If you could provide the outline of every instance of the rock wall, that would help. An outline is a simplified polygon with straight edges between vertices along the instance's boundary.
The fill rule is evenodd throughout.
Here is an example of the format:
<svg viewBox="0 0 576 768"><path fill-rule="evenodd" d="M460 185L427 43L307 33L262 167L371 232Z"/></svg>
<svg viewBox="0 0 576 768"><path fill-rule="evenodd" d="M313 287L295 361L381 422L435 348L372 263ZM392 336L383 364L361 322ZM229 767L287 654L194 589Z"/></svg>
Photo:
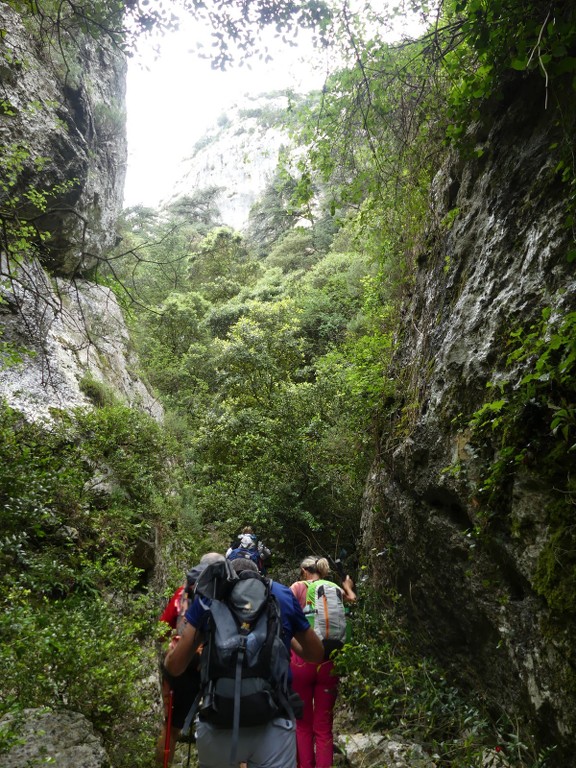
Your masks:
<svg viewBox="0 0 576 768"><path fill-rule="evenodd" d="M172 197L166 203L174 202L178 198L211 187L220 188L217 204L223 224L239 231L246 227L251 206L260 198L276 169L281 148L288 143L287 131L278 126L270 125L268 117L284 113L288 106L288 97L261 96L248 98L229 109L220 124L216 124L197 145L189 157L182 161L179 177L174 186Z"/></svg>
<svg viewBox="0 0 576 768"><path fill-rule="evenodd" d="M570 741L576 726L573 617L555 614L535 582L539 560L553 533L553 510L560 492L540 474L538 454L514 467L495 508L487 515L478 494L487 451L476 443L468 425L473 412L498 395L486 385L511 378L504 351L515 328L529 328L547 307L556 316L576 309L576 278L566 255L573 246L567 220L567 189L555 171L559 157L552 149L562 141L561 130L573 137L573 122L567 127L553 106L544 109L544 86L535 78L512 86L499 106L469 133L475 154L451 158L435 181L427 246L418 256L416 284L402 307L403 318L393 370L399 385L393 427L382 436L382 449L367 483L363 521L364 542L377 582L399 590L403 613L422 651L443 660L459 683L469 687L496 715L505 712L521 724L523 736L542 745L556 743L566 751L556 757L565 768L576 764ZM499 447L492 444L489 461L499 457Z"/></svg>
<svg viewBox="0 0 576 768"><path fill-rule="evenodd" d="M122 313L111 291L85 279L117 240L115 225L122 206L127 153L125 130L125 59L104 34L97 39L83 33L80 23L63 8L58 29L48 15L20 14L4 3L0 8L0 71L2 85L0 135L1 201L4 225L0 242L0 395L31 420L49 419L52 410L88 405L86 378L102 383L126 403L140 407L159 419L163 411L137 375L138 368ZM4 367L1 353L7 343L24 352L22 364ZM24 234L25 246L20 242L19 231Z"/></svg>
<svg viewBox="0 0 576 768"><path fill-rule="evenodd" d="M73 18L66 18L67 9L62 11L60 32L55 31L53 21L46 15L20 15L6 3L0 6L0 59L2 119L0 123L0 140L3 183L0 187L0 202L13 208L18 220L30 222L40 232L47 234L39 244L42 261L54 273L61 275L78 275L93 267L116 239L115 224L122 203L127 155L125 125L125 87L126 63L123 55L113 48L105 36L95 39L83 33ZM47 192L47 206L38 208L30 196L31 191Z"/></svg>
<svg viewBox="0 0 576 768"><path fill-rule="evenodd" d="M52 279L36 261L20 266L11 290L0 290L0 326L2 330L2 341L23 352L20 364L0 367L0 394L10 406L22 412L29 421L50 420L53 410L66 410L76 407L85 407L94 405L94 382L104 397L107 392L129 405L142 409L158 420L162 418L163 408L138 375L139 365L122 312L111 289L83 280Z"/></svg>

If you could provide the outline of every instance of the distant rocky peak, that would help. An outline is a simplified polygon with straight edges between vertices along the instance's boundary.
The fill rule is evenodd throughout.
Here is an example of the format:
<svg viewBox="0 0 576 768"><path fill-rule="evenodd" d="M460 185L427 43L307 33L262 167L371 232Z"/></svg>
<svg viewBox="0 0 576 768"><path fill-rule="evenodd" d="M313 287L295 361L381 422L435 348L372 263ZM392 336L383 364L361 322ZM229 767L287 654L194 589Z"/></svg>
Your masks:
<svg viewBox="0 0 576 768"><path fill-rule="evenodd" d="M216 187L220 189L216 202L221 215L221 223L240 231L246 227L251 207L261 196L274 174L282 147L289 145L289 95L274 93L252 97L246 96L225 111L194 146L190 155L184 158L180 166L178 178L173 187L173 195L161 205L170 205L178 198L196 193L204 189Z"/></svg>

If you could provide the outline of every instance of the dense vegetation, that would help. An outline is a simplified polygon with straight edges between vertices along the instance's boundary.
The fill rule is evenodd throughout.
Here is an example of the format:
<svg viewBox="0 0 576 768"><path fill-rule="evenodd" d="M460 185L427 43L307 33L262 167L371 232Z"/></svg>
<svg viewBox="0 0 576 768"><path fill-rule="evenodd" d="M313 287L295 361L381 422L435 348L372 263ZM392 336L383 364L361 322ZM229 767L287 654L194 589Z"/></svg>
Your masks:
<svg viewBox="0 0 576 768"><path fill-rule="evenodd" d="M127 211L119 225L123 242L93 277L112 286L124 307L145 376L162 400L166 412L164 426L124 407L92 380L83 382L95 410L56 414L49 430L24 423L18 414L3 406L0 421L0 502L3 511L0 547L0 649L1 713L37 705L65 705L86 713L114 748L115 766L149 765L157 692L142 693L142 671L151 668L158 602L140 551L156 537L169 569L164 585L169 592L188 564L207 548L222 548L241 525L251 522L274 551L276 572L287 577L297 558L310 551L336 556L347 552L355 568L363 483L399 394L389 371L400 303L413 278L418 245L441 223L430 220L427 202L431 181L449 149L465 156L482 151L466 143L466 126L482 118L480 106L499 100L510 81L540 70L550 101L571 90L576 66L576 21L569 3L455 1L443 4L420 41L392 46L358 28L344 10L333 15L331 27L321 4L282 4L254 4L260 22L276 21L284 31L297 23L318 24L324 40L339 46L346 64L328 80L325 90L298 104L293 138L307 148L303 159L285 162L254 212L245 236L219 225L214 189L201 190L161 212L138 208ZM543 768L549 756L525 744L509 722L492 723L424 659L413 659L406 635L383 617L395 598L364 595L359 611L365 637L340 658L348 692L365 727L396 729L427 744L437 755L438 766L479 765L483 748L512 744L517 765ZM527 400L545 396L551 380L562 393L561 407L554 413L552 459L569 463L574 437L574 408L568 384L574 366L574 317L559 321L558 345L544 351L538 329L528 330L514 358L539 354L533 377L471 418L494 434L513 422ZM6 172L2 186L3 249L17 261L34 251L35 232L16 216L19 190ZM110 34L117 43L127 41L118 4L100 3L84 24L90 34ZM570 598L572 584L563 580L552 554L540 580L560 606ZM566 223L573 227L574 175L568 137L559 169L566 188ZM519 461L524 447L507 430L502 461ZM240 48L253 44L251 20L238 15ZM157 16L136 15L141 28L170 23L160 3ZM19 350L2 345L3 365L18 363ZM2 169L13 170L19 159L4 147ZM493 467L486 482L487 495L497 483L499 467ZM562 527L565 548L573 545L573 525ZM41 19L53 18L59 4L46 4ZM221 13L237 5L221 0L213 6ZM11 733L1 733L0 747L10 745ZM232 55L223 45L217 64Z"/></svg>
<svg viewBox="0 0 576 768"><path fill-rule="evenodd" d="M226 537L249 519L285 558L304 546L333 555L342 542L349 546L356 537L362 481L371 449L368 425L370 409L376 407L384 384L378 373L389 345L386 335L375 344L371 332L379 320L369 311L364 293L376 270L367 259L326 229L326 222L281 232L265 257L258 257L250 241L225 228L194 221L195 201L181 200L175 209L159 217L149 211L131 211L127 217L128 231L121 246L131 243L132 253L115 262L115 279L147 308L133 310L133 332L149 382L164 396L167 428L176 430L188 502L202 526ZM143 242L160 243L147 249L143 260Z"/></svg>

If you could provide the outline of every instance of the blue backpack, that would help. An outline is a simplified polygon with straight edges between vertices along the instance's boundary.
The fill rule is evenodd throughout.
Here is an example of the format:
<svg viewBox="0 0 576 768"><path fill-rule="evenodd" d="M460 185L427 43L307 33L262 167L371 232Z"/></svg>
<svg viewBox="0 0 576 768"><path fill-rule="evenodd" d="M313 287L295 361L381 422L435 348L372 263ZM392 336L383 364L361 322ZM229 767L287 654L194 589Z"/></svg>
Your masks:
<svg viewBox="0 0 576 768"><path fill-rule="evenodd" d="M249 559L253 561L260 571L262 566L260 552L256 546L248 548L239 546L231 551L227 556L227 559L231 561L241 558Z"/></svg>

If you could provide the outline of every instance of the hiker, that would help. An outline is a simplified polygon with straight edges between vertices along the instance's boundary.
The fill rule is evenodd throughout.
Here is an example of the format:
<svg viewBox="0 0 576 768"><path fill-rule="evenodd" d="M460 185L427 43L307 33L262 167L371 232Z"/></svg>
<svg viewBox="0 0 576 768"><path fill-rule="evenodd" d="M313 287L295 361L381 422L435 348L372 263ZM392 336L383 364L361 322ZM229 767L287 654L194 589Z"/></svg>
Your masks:
<svg viewBox="0 0 576 768"><path fill-rule="evenodd" d="M197 695L200 685L199 656L197 652L182 674L173 677L162 664L162 694L165 713L165 719L156 745L155 756L157 766L164 767L172 763L176 744L179 738L186 717ZM183 627L185 614L193 598L194 587L198 577L212 558L208 554L208 562L204 558L186 574L186 582L175 591L158 620L167 624L170 629L175 632L171 640L171 646L175 643Z"/></svg>
<svg viewBox="0 0 576 768"><path fill-rule="evenodd" d="M218 726L203 719L202 710L207 703L205 699L200 707L196 730L196 742L200 768L229 768L232 752L236 763L249 763L252 768L296 768L296 757L295 722L287 711L262 725L240 726L237 732L232 728ZM288 657L291 642L299 654L312 663L318 663L322 660L324 651L321 641L312 629L301 608L288 587L272 581L269 590L279 605L282 628L280 643L285 655L286 673L289 674ZM197 596L185 615L186 624L179 640L166 656L165 665L171 674L176 675L187 667L207 628L211 606L208 599ZM237 571L258 569L250 560L239 560L236 564L227 562L225 568ZM271 657L271 666L278 660Z"/></svg>
<svg viewBox="0 0 576 768"><path fill-rule="evenodd" d="M258 539L251 526L245 526L237 537L240 541L233 540L226 553L226 558L233 561L239 558L251 559L257 566L259 571L265 575L266 572L265 561L269 559L271 555L270 549L264 545L264 543Z"/></svg>
<svg viewBox="0 0 576 768"><path fill-rule="evenodd" d="M304 701L304 710L303 717L297 721L297 740L298 768L330 768L333 764L333 716L339 681L334 671L333 650L345 642L346 625L344 631L331 646L329 640L324 641L326 649L324 660L319 664L312 664L293 653L291 657L292 687ZM344 603L349 603L356 600L353 581L348 575L343 579L341 589L335 584L327 580L330 570L328 559L309 556L300 563L300 580L291 585L291 589L313 626L314 620L309 589L311 584L313 589L319 586L316 582L329 585L340 594L342 621L346 622ZM317 616L321 617L322 611L318 611Z"/></svg>

